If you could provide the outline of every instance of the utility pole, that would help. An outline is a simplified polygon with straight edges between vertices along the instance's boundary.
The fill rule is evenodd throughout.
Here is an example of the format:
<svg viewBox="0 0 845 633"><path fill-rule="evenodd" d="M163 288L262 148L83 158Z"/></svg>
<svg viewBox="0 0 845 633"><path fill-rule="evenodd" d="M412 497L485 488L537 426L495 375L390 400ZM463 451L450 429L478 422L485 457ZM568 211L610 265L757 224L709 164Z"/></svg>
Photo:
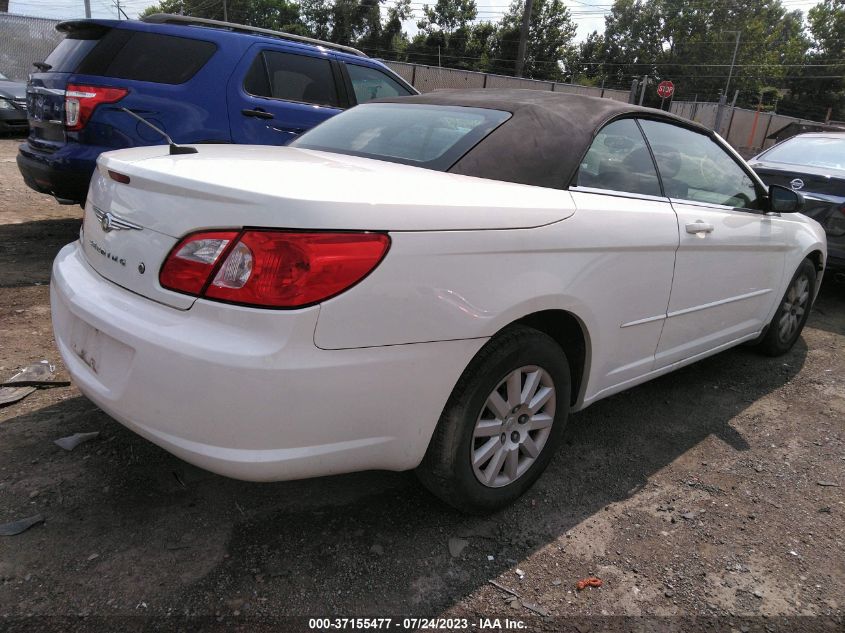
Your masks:
<svg viewBox="0 0 845 633"><path fill-rule="evenodd" d="M731 63L725 89L721 94L714 124L714 130L719 134L720 129L729 89L737 54L740 41L741 31L721 31L721 33L732 33L736 36L734 49Z"/></svg>
<svg viewBox="0 0 845 633"><path fill-rule="evenodd" d="M734 33L736 37L734 50L724 93L723 94L727 96L729 93L729 89L739 45L740 43L741 31L723 31L723 33Z"/></svg>
<svg viewBox="0 0 845 633"><path fill-rule="evenodd" d="M91 15L90 0L84 0L85 17L90 19Z"/></svg>
<svg viewBox="0 0 845 633"><path fill-rule="evenodd" d="M634 78L632 81L631 87L629 95L628 103L632 105L636 103L636 95L639 83L638 79Z"/></svg>
<svg viewBox="0 0 845 633"><path fill-rule="evenodd" d="M520 33L520 37L515 71L517 77L522 77L523 73L527 46L527 41L529 36L530 18L533 5L533 0L525 0L525 5L523 18Z"/></svg>
<svg viewBox="0 0 845 633"><path fill-rule="evenodd" d="M642 106L644 101L644 97L648 83L648 75L645 75L643 79L641 93L640 92L639 104L637 105Z"/></svg>
<svg viewBox="0 0 845 633"><path fill-rule="evenodd" d="M227 22L229 22L228 21L227 0L223 0L223 20Z"/></svg>

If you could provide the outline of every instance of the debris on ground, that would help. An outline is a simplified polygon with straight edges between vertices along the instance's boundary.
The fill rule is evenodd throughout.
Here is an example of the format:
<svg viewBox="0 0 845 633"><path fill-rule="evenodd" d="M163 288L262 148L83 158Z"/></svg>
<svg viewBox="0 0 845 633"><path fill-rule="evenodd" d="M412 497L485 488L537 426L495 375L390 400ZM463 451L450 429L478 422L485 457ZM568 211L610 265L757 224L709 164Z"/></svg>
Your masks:
<svg viewBox="0 0 845 633"><path fill-rule="evenodd" d="M13 536L21 533L36 525L45 522L45 517L41 514L37 514L32 516L21 519L0 525L0 536Z"/></svg>
<svg viewBox="0 0 845 633"><path fill-rule="evenodd" d="M495 587L517 598L520 598L519 594L513 590L501 584L494 580L489 580L488 582Z"/></svg>
<svg viewBox="0 0 845 633"><path fill-rule="evenodd" d="M576 587L579 591L583 590L588 587L595 587L597 588L602 586L603 582L600 578L594 577L589 577L584 579L580 580L576 583Z"/></svg>
<svg viewBox="0 0 845 633"><path fill-rule="evenodd" d="M449 552L452 557L458 557L469 544L469 540L457 537L453 537L448 540L448 546Z"/></svg>
<svg viewBox="0 0 845 633"><path fill-rule="evenodd" d="M550 612L541 606L523 601L522 606L531 611L543 617L549 617Z"/></svg>
<svg viewBox="0 0 845 633"><path fill-rule="evenodd" d="M54 440L54 444L67 451L71 451L79 445L96 438L100 435L97 430L96 432L78 433Z"/></svg>
<svg viewBox="0 0 845 633"><path fill-rule="evenodd" d="M839 487L839 484L835 482L831 481L819 481L818 480L817 485L824 487Z"/></svg>
<svg viewBox="0 0 845 633"><path fill-rule="evenodd" d="M0 405L12 404L19 401L32 393L38 388L61 387L71 385L66 381L56 381L52 380L56 367L45 360L27 366L15 374L7 381L0 383Z"/></svg>

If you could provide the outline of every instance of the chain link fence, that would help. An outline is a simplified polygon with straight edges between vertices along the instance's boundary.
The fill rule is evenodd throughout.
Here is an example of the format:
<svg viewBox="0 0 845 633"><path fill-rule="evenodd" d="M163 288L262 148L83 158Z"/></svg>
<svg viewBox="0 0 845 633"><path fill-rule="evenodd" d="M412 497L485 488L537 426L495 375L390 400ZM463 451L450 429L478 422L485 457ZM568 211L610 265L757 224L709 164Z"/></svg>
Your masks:
<svg viewBox="0 0 845 633"><path fill-rule="evenodd" d="M64 36L55 30L58 20L0 13L0 73L13 80L25 82L33 69L32 62L43 61Z"/></svg>
<svg viewBox="0 0 845 633"><path fill-rule="evenodd" d="M627 103L629 95L629 91L624 91L597 87L529 79L471 71L437 67L425 65L391 61L386 61L385 64L423 93L439 89L484 88L518 88L580 94L609 98Z"/></svg>

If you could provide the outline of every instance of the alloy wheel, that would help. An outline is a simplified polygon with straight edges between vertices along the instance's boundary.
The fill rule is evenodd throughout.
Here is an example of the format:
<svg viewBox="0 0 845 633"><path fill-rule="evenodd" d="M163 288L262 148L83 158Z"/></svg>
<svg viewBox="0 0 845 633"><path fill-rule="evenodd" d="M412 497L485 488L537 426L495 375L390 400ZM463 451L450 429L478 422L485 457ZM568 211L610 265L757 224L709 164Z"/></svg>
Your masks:
<svg viewBox="0 0 845 633"><path fill-rule="evenodd" d="M808 305L810 283L807 275L799 275L791 284L783 300L781 317L778 323L778 336L781 342L788 342L798 330L801 324Z"/></svg>
<svg viewBox="0 0 845 633"><path fill-rule="evenodd" d="M473 432L470 457L474 473L479 482L486 486L496 488L509 485L524 475L539 456L549 438L555 416L555 386L550 374L538 366L524 366L510 372L488 396L477 419Z"/></svg>

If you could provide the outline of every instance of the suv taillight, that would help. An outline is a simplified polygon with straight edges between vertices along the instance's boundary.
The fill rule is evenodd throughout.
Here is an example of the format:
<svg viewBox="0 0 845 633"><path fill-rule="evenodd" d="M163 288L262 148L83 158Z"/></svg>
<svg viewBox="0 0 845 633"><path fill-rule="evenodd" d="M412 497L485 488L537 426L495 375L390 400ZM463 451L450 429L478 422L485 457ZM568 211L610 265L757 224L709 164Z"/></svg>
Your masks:
<svg viewBox="0 0 845 633"><path fill-rule="evenodd" d="M391 240L386 234L361 232L301 232L258 230L238 231L205 231L187 236L176 245L166 259L158 277L162 287L178 292L218 301L258 307L297 308L318 303L346 291L372 272L386 254Z"/></svg>
<svg viewBox="0 0 845 633"><path fill-rule="evenodd" d="M86 85L68 84L65 96L65 126L70 131L77 131L84 128L96 107L101 104L114 103L122 99L128 94L128 90L123 88L106 87Z"/></svg>

